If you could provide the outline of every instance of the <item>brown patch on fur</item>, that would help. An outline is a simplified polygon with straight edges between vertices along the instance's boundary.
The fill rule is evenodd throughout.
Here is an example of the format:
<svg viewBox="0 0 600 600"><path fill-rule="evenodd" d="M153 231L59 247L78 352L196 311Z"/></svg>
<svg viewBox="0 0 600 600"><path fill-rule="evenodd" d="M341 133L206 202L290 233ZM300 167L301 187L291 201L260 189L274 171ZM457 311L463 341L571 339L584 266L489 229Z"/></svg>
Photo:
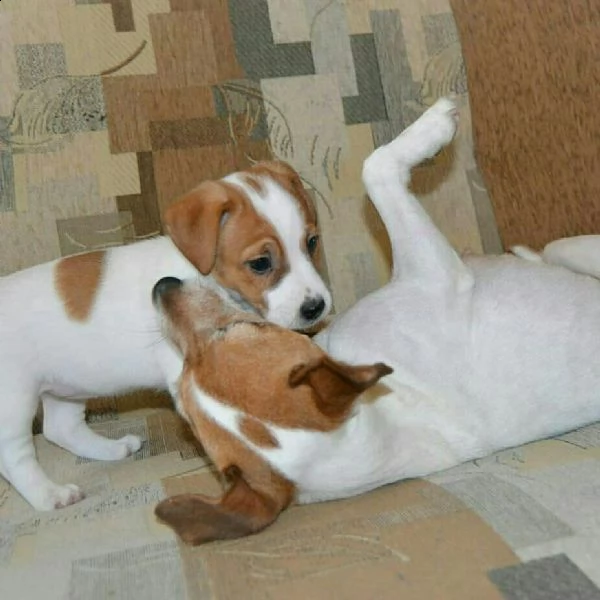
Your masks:
<svg viewBox="0 0 600 600"><path fill-rule="evenodd" d="M164 215L165 229L183 255L204 274L211 273L218 283L238 293L261 312L266 311L265 292L272 287L288 272L289 266L280 241L272 225L257 213L248 198L235 186L220 181L204 183L168 208ZM269 273L258 275L248 267L247 261L269 253L274 267Z"/></svg>
<svg viewBox="0 0 600 600"><path fill-rule="evenodd" d="M101 281L104 270L106 251L96 251L87 253L75 255L63 258L55 266L55 287L64 305L67 315L73 320L83 322L87 320L90 316Z"/></svg>
<svg viewBox="0 0 600 600"><path fill-rule="evenodd" d="M175 530L185 542L195 545L218 539L231 539L255 533L265 528L294 500L295 486L275 471L263 460L235 437L219 426L199 409L192 396L193 375L185 368L180 391L181 397L181 407L189 420L193 430L218 470L233 483L220 500L194 494L185 494L165 500L156 507L156 515Z"/></svg>
<svg viewBox="0 0 600 600"><path fill-rule="evenodd" d="M194 374L197 384L210 395L258 420L286 428L322 431L333 431L347 418L358 395L391 370L384 365L351 366L332 359L305 336L269 323L264 323L259 327L251 323L241 323L234 326L229 332L207 346L201 360L194 367ZM220 377L218 373L228 373L227 377Z"/></svg>
<svg viewBox="0 0 600 600"><path fill-rule="evenodd" d="M310 385L299 385L293 388L289 384L290 373L300 364L312 363L323 357L323 352L306 337L291 331L266 323L259 328L250 323L240 323L231 328L230 332L206 346L200 361L194 365L194 376L198 386L213 397L261 421L269 422L282 427L329 431L339 426L350 409L350 405L335 418L326 415L320 410L318 399ZM227 377L220 377L218 373L227 373Z"/></svg>
<svg viewBox="0 0 600 600"><path fill-rule="evenodd" d="M244 209L236 215L232 215L226 226L222 228L213 276L224 287L235 290L262 313L266 310L265 293L279 282L289 272L289 265L281 241L272 225L257 213L248 198L235 186L224 183L220 184L226 188L228 196ZM248 267L247 261L269 253L273 266L272 271L266 274L258 275Z"/></svg>
<svg viewBox="0 0 600 600"><path fill-rule="evenodd" d="M239 424L240 432L255 445L267 448L276 448L280 447L278 440L268 429L262 422L252 417L245 415Z"/></svg>

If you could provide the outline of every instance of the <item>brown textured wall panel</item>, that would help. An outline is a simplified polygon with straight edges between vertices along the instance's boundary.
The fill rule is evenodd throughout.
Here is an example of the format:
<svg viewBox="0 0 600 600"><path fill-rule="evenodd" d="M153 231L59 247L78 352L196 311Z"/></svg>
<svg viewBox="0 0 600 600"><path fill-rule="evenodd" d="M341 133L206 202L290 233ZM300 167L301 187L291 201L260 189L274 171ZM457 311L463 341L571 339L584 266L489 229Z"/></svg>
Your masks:
<svg viewBox="0 0 600 600"><path fill-rule="evenodd" d="M157 121L189 119L213 116L215 115L212 87L208 86L201 86L167 89L159 87L159 81L156 88L142 94L146 108L146 115L149 121Z"/></svg>
<svg viewBox="0 0 600 600"><path fill-rule="evenodd" d="M171 0L170 4L173 11L202 11L210 23L212 35L217 48L216 59L219 80L236 79L244 77L244 73L237 61L235 47L229 15L228 0Z"/></svg>
<svg viewBox="0 0 600 600"><path fill-rule="evenodd" d="M155 75L136 75L130 76L103 77L102 81L107 119L109 126L109 136L111 152L116 154L126 152L147 151L151 149L151 144L146 115L146 104L143 100L148 92L152 90L157 84Z"/></svg>
<svg viewBox="0 0 600 600"><path fill-rule="evenodd" d="M149 20L155 50L158 75L164 87L185 87L216 83L218 79L217 55L210 23L203 11L184 11L171 13L150 15Z"/></svg>
<svg viewBox="0 0 600 600"><path fill-rule="evenodd" d="M491 196L504 246L525 242L537 248L558 237L586 233L600 233L600 114L597 107L600 96L600 0L451 0L465 58L472 112L476 156Z"/></svg>
<svg viewBox="0 0 600 600"><path fill-rule="evenodd" d="M158 205L161 211L173 200L194 187L206 179L217 179L226 175L234 170L234 157L231 147L226 145L201 147L158 150L153 153L154 170L157 192Z"/></svg>
<svg viewBox="0 0 600 600"><path fill-rule="evenodd" d="M141 190L139 194L125 195L117 197L117 205L119 212L130 212L136 236L147 236L162 231L162 227L158 207L154 173L153 157L151 152L138 152L137 159Z"/></svg>
<svg viewBox="0 0 600 600"><path fill-rule="evenodd" d="M158 121L150 124L150 133L153 150L171 148L183 148L203 146L211 146L225 144L230 141L228 122L225 118L212 117L199 119L188 119L176 121Z"/></svg>

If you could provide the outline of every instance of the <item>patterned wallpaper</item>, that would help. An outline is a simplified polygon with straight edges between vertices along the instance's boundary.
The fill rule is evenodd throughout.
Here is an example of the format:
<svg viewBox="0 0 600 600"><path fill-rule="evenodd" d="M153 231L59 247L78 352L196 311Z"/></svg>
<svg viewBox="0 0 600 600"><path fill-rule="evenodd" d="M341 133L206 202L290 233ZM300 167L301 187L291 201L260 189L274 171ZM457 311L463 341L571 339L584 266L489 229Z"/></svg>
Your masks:
<svg viewBox="0 0 600 600"><path fill-rule="evenodd" d="M325 239L326 268L339 310L379 285L387 278L386 237L373 210L366 202L360 176L362 161L376 146L392 138L441 94L457 94L462 105L461 132L452 151L418 170L414 185L425 194L423 203L460 251L498 250L499 243L489 200L473 160L465 70L454 22L446 0L296 0L3 0L0 5L0 200L0 275L66 254L131 242L160 232L160 213L171 200L205 178L215 178L264 158L279 157L294 164L317 203Z"/></svg>

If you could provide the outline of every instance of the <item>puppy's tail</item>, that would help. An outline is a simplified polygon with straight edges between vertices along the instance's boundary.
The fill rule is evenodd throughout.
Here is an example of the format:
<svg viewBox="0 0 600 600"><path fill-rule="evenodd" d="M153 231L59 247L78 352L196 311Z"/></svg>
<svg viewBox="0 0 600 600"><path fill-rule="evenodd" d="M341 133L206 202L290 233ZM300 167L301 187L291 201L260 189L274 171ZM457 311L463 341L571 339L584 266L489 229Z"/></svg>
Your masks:
<svg viewBox="0 0 600 600"><path fill-rule="evenodd" d="M511 247L511 252L516 256L532 262L543 263L544 259L541 253L537 252L526 246L522 245L516 245Z"/></svg>

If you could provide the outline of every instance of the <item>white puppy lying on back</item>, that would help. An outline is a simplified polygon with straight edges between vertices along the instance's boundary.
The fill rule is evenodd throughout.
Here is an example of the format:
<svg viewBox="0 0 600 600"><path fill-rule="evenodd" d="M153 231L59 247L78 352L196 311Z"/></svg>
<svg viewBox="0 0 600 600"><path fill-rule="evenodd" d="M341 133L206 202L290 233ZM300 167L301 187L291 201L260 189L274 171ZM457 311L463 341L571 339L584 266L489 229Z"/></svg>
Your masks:
<svg viewBox="0 0 600 600"><path fill-rule="evenodd" d="M335 454L344 464L328 465L319 459L319 483L308 485L302 499L311 500L356 493L396 479L425 475L492 452L569 430L600 419L600 281L557 266L531 263L510 255L460 258L426 214L416 198L407 189L411 167L437 152L453 136L456 111L449 101L442 99L393 142L375 151L364 164L363 177L367 190L387 227L392 245L394 266L391 283L361 301L318 337L316 342L335 357L353 364L380 361L392 366L395 372L383 381L390 392L379 396L377 403L360 405L353 436L347 435L348 451ZM541 254L545 261L600 275L600 252L585 252L583 245L600 247L600 235L556 242ZM354 442L360 430L372 432L363 443ZM335 473L351 473L347 481L335 481ZM353 445L357 454L351 459Z"/></svg>
<svg viewBox="0 0 600 600"><path fill-rule="evenodd" d="M291 501L312 502L355 495L396 480L429 474L498 450L563 432L600 419L600 280L543 261L564 262L582 272L600 272L600 253L585 252L584 245L600 246L600 237L570 240L556 245L541 258L525 249L530 261L510 255L460 259L408 189L411 168L437 152L454 137L457 108L443 98L392 142L376 150L365 162L362 178L389 232L394 264L391 281L340 316L315 338L319 347L293 332L245 323L242 316L222 310L220 329L211 333L200 325L203 302L188 286L177 282L157 287L156 299L166 322L166 332L186 356L178 406L190 422L217 466L233 483L219 502L190 494L170 498L157 506L157 514L191 544L252 533L269 524ZM232 373L230 380L214 376L217 372ZM270 364L270 369L257 370L253 364Z"/></svg>

